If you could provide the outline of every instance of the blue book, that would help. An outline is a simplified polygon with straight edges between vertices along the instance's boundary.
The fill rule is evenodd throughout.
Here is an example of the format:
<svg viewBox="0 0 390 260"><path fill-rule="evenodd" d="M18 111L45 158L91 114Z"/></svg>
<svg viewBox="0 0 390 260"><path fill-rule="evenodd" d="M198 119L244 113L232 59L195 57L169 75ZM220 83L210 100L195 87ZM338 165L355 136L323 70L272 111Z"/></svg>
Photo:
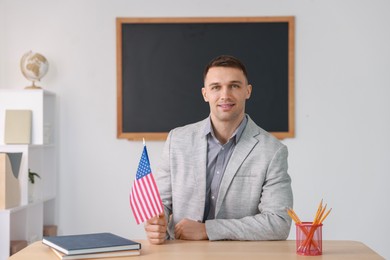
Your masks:
<svg viewBox="0 0 390 260"><path fill-rule="evenodd" d="M69 235L61 236L47 236L43 237L42 243L63 253L67 255L88 254L92 253L107 252L119 251L124 250L137 250L141 249L141 244L137 242L115 235L111 233L94 233L92 234Z"/></svg>

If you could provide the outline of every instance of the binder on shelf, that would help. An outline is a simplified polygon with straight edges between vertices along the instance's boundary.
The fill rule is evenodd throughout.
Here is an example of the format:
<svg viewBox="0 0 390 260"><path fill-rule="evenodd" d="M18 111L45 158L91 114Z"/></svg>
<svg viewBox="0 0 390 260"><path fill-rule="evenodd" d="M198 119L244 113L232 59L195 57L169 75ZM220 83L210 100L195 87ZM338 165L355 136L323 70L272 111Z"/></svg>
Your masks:
<svg viewBox="0 0 390 260"><path fill-rule="evenodd" d="M5 115L4 144L30 144L31 142L32 115L32 110L5 110Z"/></svg>
<svg viewBox="0 0 390 260"><path fill-rule="evenodd" d="M22 153L0 153L0 209L5 209L15 207L20 205L21 195L20 186L19 182L18 177L22 155Z"/></svg>

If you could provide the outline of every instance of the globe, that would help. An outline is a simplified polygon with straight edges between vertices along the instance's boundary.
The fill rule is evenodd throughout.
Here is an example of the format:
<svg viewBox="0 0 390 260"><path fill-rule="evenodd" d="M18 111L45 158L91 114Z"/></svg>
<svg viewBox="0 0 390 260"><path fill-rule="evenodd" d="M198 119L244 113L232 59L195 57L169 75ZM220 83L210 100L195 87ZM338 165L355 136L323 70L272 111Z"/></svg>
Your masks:
<svg viewBox="0 0 390 260"><path fill-rule="evenodd" d="M34 51L29 51L22 56L20 64L22 73L26 79L32 81L32 85L25 88L42 88L40 87L35 85L35 81L40 81L43 76L47 73L49 65L47 60L42 54L33 52Z"/></svg>

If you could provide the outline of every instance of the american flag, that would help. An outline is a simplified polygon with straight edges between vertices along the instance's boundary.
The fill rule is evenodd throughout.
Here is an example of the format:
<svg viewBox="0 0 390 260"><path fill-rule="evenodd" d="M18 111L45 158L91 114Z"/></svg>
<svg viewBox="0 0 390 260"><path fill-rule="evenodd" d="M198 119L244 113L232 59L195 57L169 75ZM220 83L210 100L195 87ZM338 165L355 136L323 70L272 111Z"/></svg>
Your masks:
<svg viewBox="0 0 390 260"><path fill-rule="evenodd" d="M160 214L163 210L162 202L160 197L159 192L152 173L146 147L144 144L143 152L139 163L135 181L134 181L131 193L130 194L130 205L133 213L136 220L137 224L139 224L151 218Z"/></svg>

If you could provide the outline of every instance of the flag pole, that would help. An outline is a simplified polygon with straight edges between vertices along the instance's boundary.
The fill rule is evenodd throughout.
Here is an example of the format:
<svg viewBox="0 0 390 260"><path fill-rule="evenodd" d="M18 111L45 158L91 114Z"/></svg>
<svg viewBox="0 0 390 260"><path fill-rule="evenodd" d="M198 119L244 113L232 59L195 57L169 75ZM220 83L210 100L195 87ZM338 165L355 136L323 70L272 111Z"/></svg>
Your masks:
<svg viewBox="0 0 390 260"><path fill-rule="evenodd" d="M145 146L146 145L145 140L145 138L143 138L143 145Z"/></svg>

